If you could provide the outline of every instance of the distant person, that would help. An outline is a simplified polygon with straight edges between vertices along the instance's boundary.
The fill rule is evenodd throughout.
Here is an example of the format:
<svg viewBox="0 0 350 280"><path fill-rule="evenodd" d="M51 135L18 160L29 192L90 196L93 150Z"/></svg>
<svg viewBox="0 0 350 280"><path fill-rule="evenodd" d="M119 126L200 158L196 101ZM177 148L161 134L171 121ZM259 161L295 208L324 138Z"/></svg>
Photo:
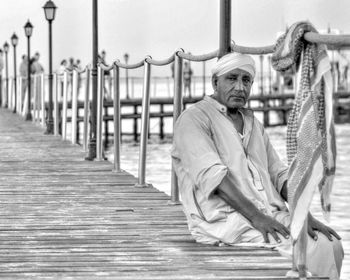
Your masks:
<svg viewBox="0 0 350 280"><path fill-rule="evenodd" d="M68 74L67 88L68 92L70 92L72 97L72 92L73 86L72 88L73 74L72 72L74 68L74 58L72 57L69 58L69 63L67 67L67 70L71 71Z"/></svg>
<svg viewBox="0 0 350 280"><path fill-rule="evenodd" d="M187 90L188 92L188 96L191 97L191 81L193 73L193 72L190 66L189 62L186 61L184 64L183 75L184 89L184 93L185 95Z"/></svg>
<svg viewBox="0 0 350 280"><path fill-rule="evenodd" d="M104 70L104 86L105 98L109 99L110 101L111 97L111 78L110 71L108 70ZM103 49L99 58L100 61L99 62L105 65L108 65L106 61L106 51L104 50Z"/></svg>
<svg viewBox="0 0 350 280"><path fill-rule="evenodd" d="M63 59L60 64L58 71L59 78L58 80L60 81L60 85L61 99L63 99L64 85L64 74L67 67L67 60L65 59Z"/></svg>
<svg viewBox="0 0 350 280"><path fill-rule="evenodd" d="M40 74L44 72L44 68L40 62L39 63L40 56L39 52L36 52L32 60L31 68L31 72L34 74Z"/></svg>
<svg viewBox="0 0 350 280"><path fill-rule="evenodd" d="M1 48L0 51L0 106L2 106L4 101L3 100L3 94L2 96L3 91L2 76L2 72L4 67L3 52Z"/></svg>
<svg viewBox="0 0 350 280"><path fill-rule="evenodd" d="M63 59L60 64L58 71L58 74L63 75L67 67L67 60L65 59Z"/></svg>
<svg viewBox="0 0 350 280"><path fill-rule="evenodd" d="M74 58L72 57L69 58L69 63L67 67L68 70L71 71L74 69Z"/></svg>
<svg viewBox="0 0 350 280"><path fill-rule="evenodd" d="M21 81L21 94L22 106L21 110L23 110L24 102L25 104L25 95L28 84L28 59L27 55L22 55L22 59L19 68L19 73Z"/></svg>
<svg viewBox="0 0 350 280"><path fill-rule="evenodd" d="M79 59L77 59L75 65L76 70L77 68L78 74L78 94L79 96L79 92L81 87L81 81L82 81L81 77L81 73L80 73L83 69L81 64L81 60Z"/></svg>
<svg viewBox="0 0 350 280"><path fill-rule="evenodd" d="M35 52L34 56L31 60L30 63L31 63L30 67L31 69L31 73L34 75L39 75L43 73L44 73L44 69L41 63L39 62L40 56L39 52ZM40 109L41 107L41 95L43 94L41 91L41 78L38 77L40 76L34 76L33 78L35 79L33 83L35 86L32 87L34 91L31 97L32 101L35 97L35 93L36 94L36 98L40 101L37 103L37 109Z"/></svg>

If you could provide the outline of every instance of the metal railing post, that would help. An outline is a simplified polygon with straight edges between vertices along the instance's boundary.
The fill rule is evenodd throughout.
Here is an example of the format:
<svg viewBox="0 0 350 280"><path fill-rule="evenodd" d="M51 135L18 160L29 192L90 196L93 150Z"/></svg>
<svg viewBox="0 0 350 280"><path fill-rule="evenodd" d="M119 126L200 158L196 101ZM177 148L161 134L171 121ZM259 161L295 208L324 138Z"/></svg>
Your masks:
<svg viewBox="0 0 350 280"><path fill-rule="evenodd" d="M144 62L144 74L143 89L142 104L141 125L140 146L139 159L138 178L138 182L134 187L148 187L145 181L146 165L146 157L147 145L149 125L149 118L150 96L150 85L151 69L151 65L147 61L147 57Z"/></svg>
<svg viewBox="0 0 350 280"><path fill-rule="evenodd" d="M96 137L96 159L100 161L103 160L103 153L102 148L103 150L102 139L102 134L103 114L103 93L104 85L103 87L104 75L104 71L99 65L98 67L98 77L97 106L97 116Z"/></svg>
<svg viewBox="0 0 350 280"><path fill-rule="evenodd" d="M153 82L154 82L153 85L153 96L156 97L157 97L157 77L154 77Z"/></svg>
<svg viewBox="0 0 350 280"><path fill-rule="evenodd" d="M63 92L62 117L62 136L63 140L66 140L67 134L67 107L68 81L68 75L67 71L64 71L64 75Z"/></svg>
<svg viewBox="0 0 350 280"><path fill-rule="evenodd" d="M86 85L85 89L84 106L84 120L83 139L83 145L84 151L88 151L88 133L89 115L89 109L90 109L89 105L89 101L90 83L90 69L86 69Z"/></svg>
<svg viewBox="0 0 350 280"><path fill-rule="evenodd" d="M18 85L19 99L18 97L19 106L17 111L19 115L22 115L23 112L22 103L23 94L26 94L21 91L23 90L22 87L22 77L19 77L18 81Z"/></svg>
<svg viewBox="0 0 350 280"><path fill-rule="evenodd" d="M17 77L16 82L16 89L17 95L16 100L17 98L16 102L17 100L16 107L16 113L19 114L20 114L21 110L20 108L21 104L21 94L20 79L21 78Z"/></svg>
<svg viewBox="0 0 350 280"><path fill-rule="evenodd" d="M220 58L226 54L231 52L231 0L220 0L220 15L219 46L219 52L218 57Z"/></svg>
<svg viewBox="0 0 350 280"><path fill-rule="evenodd" d="M173 132L174 130L175 124L183 109L183 59L178 56L177 52L176 52L174 64L174 94L173 117ZM172 164L171 181L171 197L170 204L175 204L173 205L179 204L179 193L178 182L176 174ZM183 51L182 49L178 51Z"/></svg>
<svg viewBox="0 0 350 280"><path fill-rule="evenodd" d="M58 75L59 74L55 73L53 75L53 86L54 104L54 135L57 136L59 135L59 112L58 93Z"/></svg>
<svg viewBox="0 0 350 280"><path fill-rule="evenodd" d="M33 112L32 116L33 116L32 120L33 122L37 122L37 117L38 119L37 112L37 106L38 108L37 102L38 104L37 99L38 99L37 96L38 92L37 94L37 75L33 75L33 89L34 93L33 100Z"/></svg>
<svg viewBox="0 0 350 280"><path fill-rule="evenodd" d="M72 99L71 103L72 105L71 112L72 112L71 119L71 140L72 144L76 144L77 142L77 104L78 100L77 93L77 89L78 75L77 70L74 69L73 71L72 84Z"/></svg>
<svg viewBox="0 0 350 280"><path fill-rule="evenodd" d="M120 94L120 74L119 67L114 65L113 72L114 72L113 79L114 87L113 85L114 93L113 99L114 117L114 168L114 172L121 172L120 158L121 140L121 115Z"/></svg>
<svg viewBox="0 0 350 280"><path fill-rule="evenodd" d="M13 109L13 80L11 76L9 79L9 98L8 107L9 109Z"/></svg>
<svg viewBox="0 0 350 280"><path fill-rule="evenodd" d="M40 76L41 80L40 78L40 95L37 97L41 97L41 106L39 104L39 108L41 107L41 126L44 127L45 125L45 76L43 72Z"/></svg>
<svg viewBox="0 0 350 280"><path fill-rule="evenodd" d="M205 77L206 73L206 63L207 62L203 61L202 68L203 73L202 74L203 91L202 95L205 96L206 92L206 75Z"/></svg>

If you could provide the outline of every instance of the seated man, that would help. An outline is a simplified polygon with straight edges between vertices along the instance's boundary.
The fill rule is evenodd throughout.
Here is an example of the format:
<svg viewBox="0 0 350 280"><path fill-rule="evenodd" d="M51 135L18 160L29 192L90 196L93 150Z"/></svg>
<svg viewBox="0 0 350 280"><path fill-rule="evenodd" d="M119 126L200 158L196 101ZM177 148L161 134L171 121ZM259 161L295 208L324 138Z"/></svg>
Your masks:
<svg viewBox="0 0 350 280"><path fill-rule="evenodd" d="M272 146L262 125L254 116L251 110L244 108L250 93L255 74L255 62L250 56L231 52L218 60L212 71L212 83L214 94L206 97L182 113L176 124L174 134L174 143L172 153L173 162L178 179L183 206L191 233L197 242L208 244L216 244L270 246L291 257L291 244L289 237L290 216L285 203L287 199L287 167L280 159ZM309 215L309 236L307 254L309 271L314 275L327 276L331 279L339 279L343 255L343 249L336 232Z"/></svg>

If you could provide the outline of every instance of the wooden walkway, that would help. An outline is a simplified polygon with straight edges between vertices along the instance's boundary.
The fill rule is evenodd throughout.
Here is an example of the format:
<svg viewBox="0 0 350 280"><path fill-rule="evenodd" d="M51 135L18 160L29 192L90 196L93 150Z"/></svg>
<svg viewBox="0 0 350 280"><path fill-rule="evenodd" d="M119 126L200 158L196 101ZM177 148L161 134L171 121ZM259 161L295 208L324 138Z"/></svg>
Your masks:
<svg viewBox="0 0 350 280"><path fill-rule="evenodd" d="M0 110L0 279L195 279L282 279L291 263L273 251L262 249L208 246L195 243L189 234L181 206L168 206L169 197L153 188L134 188L135 178L128 173L118 174L111 172L112 164L108 162L91 162L83 160L85 155L81 147L61 140L59 137L43 135L43 129L4 109Z"/></svg>

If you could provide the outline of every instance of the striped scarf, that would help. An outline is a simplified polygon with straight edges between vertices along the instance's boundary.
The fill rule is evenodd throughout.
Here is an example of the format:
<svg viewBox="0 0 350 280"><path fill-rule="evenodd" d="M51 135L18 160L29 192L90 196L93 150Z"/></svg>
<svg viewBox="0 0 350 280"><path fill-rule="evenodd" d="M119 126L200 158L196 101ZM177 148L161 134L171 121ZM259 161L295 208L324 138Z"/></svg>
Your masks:
<svg viewBox="0 0 350 280"><path fill-rule="evenodd" d="M308 22L298 22L291 26L287 32L278 39L272 59L272 64L275 70L284 71L294 67L298 69L301 62L302 66L299 88L296 94L293 108L288 119L287 132L287 155L289 167L288 178L288 199L291 215L291 235L295 241L298 237L307 216L312 199L317 185L320 193L322 209L325 217L328 221L331 208L330 197L335 171L336 150L333 117L332 92L332 80L331 67L325 45L309 43L303 39L303 34L310 31L317 32L315 28Z"/></svg>

